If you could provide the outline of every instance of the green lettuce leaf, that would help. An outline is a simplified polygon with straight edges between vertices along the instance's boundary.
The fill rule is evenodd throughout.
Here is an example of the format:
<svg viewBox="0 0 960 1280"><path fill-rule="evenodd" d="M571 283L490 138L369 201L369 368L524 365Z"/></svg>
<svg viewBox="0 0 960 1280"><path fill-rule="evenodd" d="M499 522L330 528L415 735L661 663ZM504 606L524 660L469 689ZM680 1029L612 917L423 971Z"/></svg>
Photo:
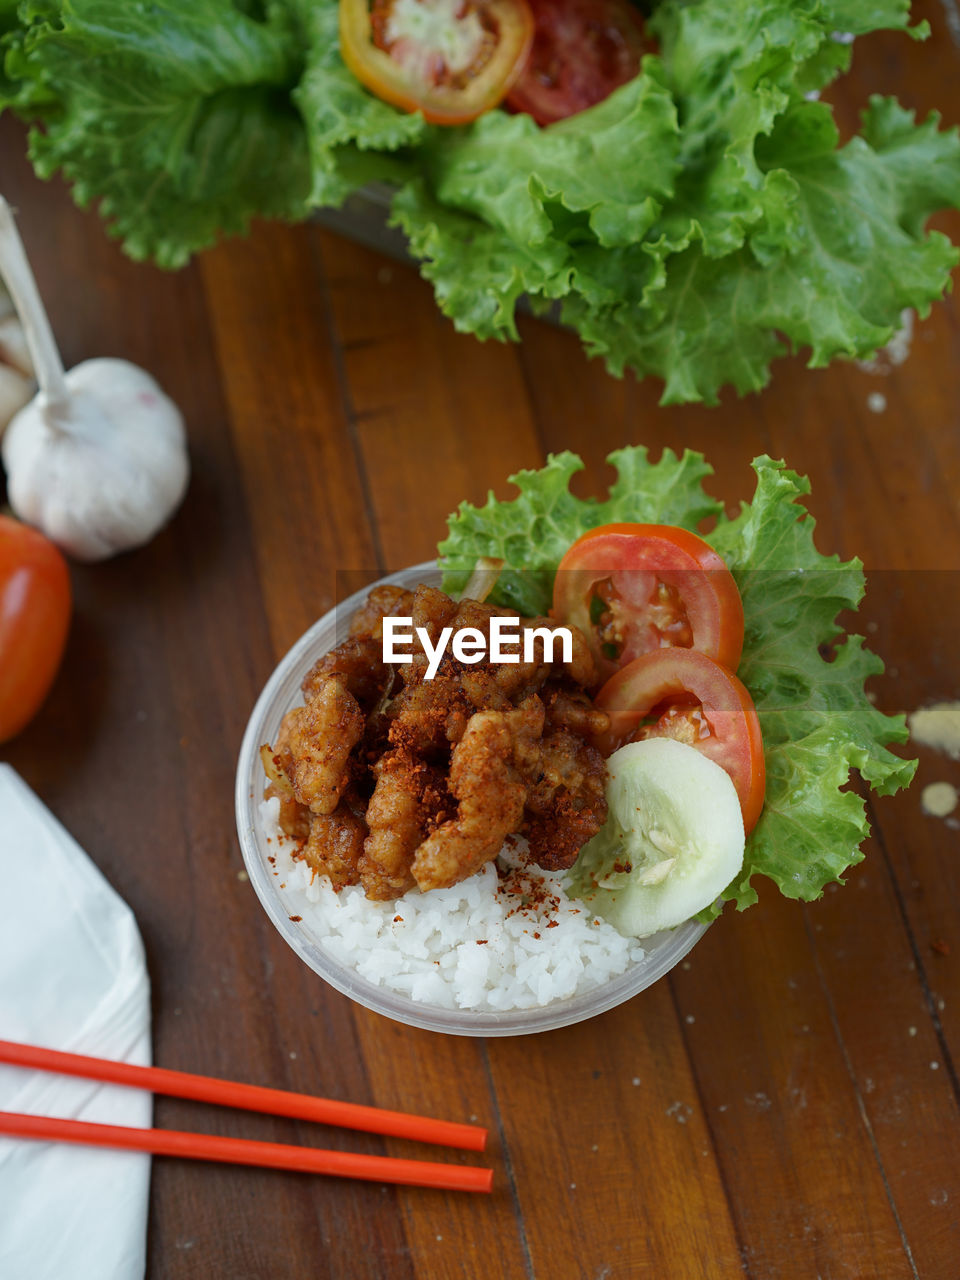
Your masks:
<svg viewBox="0 0 960 1280"><path fill-rule="evenodd" d="M712 472L700 455L687 450L680 459L668 448L657 463L649 462L646 449L638 446L613 452L608 459L619 473L605 500L575 498L568 489L572 476L584 468L581 459L570 451L550 456L543 470L520 472L509 478L520 490L520 497L502 503L491 492L483 508L463 502L449 520L449 535L438 547L444 572L443 590L457 594L464 588L478 557L487 556L502 559L506 566L491 597L494 602L517 609L526 616L545 615L550 608L555 570L572 542L587 530L610 522L635 521L681 525L695 531L700 521L717 515L721 507L704 493L701 481Z"/></svg>
<svg viewBox="0 0 960 1280"><path fill-rule="evenodd" d="M339 52L338 5L330 0L286 0L298 19L304 45L308 52L305 70L292 95L306 128L312 171L311 203L323 206L339 205L345 197L368 181L404 181L410 170L399 167L396 157L373 154L408 147L422 141L429 128L420 114L403 113L369 93L344 64ZM355 152L365 153L359 164Z"/></svg>
<svg viewBox="0 0 960 1280"><path fill-rule="evenodd" d="M569 290L569 249L558 243L542 244L536 249L521 250L504 232L467 213L443 205L431 193L423 177L406 182L392 202L392 222L406 233L412 254L423 260L422 273L433 284L438 304L461 331L474 333L478 338L518 339L514 310L521 295L557 298Z"/></svg>
<svg viewBox="0 0 960 1280"><path fill-rule="evenodd" d="M664 379L663 403L701 400L715 404L718 389L727 382L741 393L762 388L769 378L771 360L786 349L778 334L785 334L792 346L810 347L809 366L822 367L836 356L862 357L890 340L905 305L925 315L946 286L959 255L942 233L921 234L925 221L935 209L960 202L960 139L955 131L939 133L935 117L916 127L912 116L891 100L876 97L864 114L864 135L835 151L836 131L828 109L818 102L795 104L756 150L767 175L765 222L750 233L748 246L722 258L710 258L698 242L670 258L665 282L644 309L622 301L600 309L577 297L564 303L564 316L579 329L588 349L604 356L615 373L629 367Z"/></svg>
<svg viewBox="0 0 960 1280"><path fill-rule="evenodd" d="M244 232L254 214L293 219L307 216L310 173L306 135L285 89L299 74L302 61L295 32L285 11L273 4L262 21L229 0L169 0L153 5L118 4L113 0L29 0L20 7L21 29L6 37L5 78L7 98L29 118L41 118L44 128L30 131L30 156L42 178L61 170L73 186L74 198L82 207L97 199L113 234L123 239L127 253L174 268L221 233Z"/></svg>
<svg viewBox="0 0 960 1280"><path fill-rule="evenodd" d="M460 591L479 555L503 558L507 564L491 600L526 614L541 614L549 607L554 573L566 549L581 533L602 523L627 520L680 525L696 532L706 518L718 517L707 539L724 558L738 582L745 613L745 642L739 674L754 699L763 733L767 783L764 811L747 840L743 870L722 896L742 910L758 899L753 879L766 876L788 897L811 901L862 857L860 846L869 832L864 800L848 787L853 770L881 796L908 785L917 765L890 752L888 745L907 740L905 717L883 715L865 696L864 681L884 668L858 635L844 635L835 623L839 612L857 609L865 588L861 563L822 555L814 545L814 522L800 501L810 491L807 481L766 456L753 461L757 482L754 498L731 520L705 492L702 482L711 472L701 455L687 451L681 459L668 450L654 464L643 447L620 449L607 459L618 473L606 500L575 498L568 483L583 464L571 452L549 457L546 467L511 477L521 493L509 502L490 497L482 508L464 503L450 519L448 537L440 544L445 590Z"/></svg>
<svg viewBox="0 0 960 1280"><path fill-rule="evenodd" d="M871 354L888 339L906 306L925 312L945 290L958 255L943 236L923 229L932 212L960 204L960 144L955 133L939 133L935 115L921 124L891 100L873 99L859 136L841 148L828 107L808 99L848 68L852 49L834 35L892 29L920 37L925 27L909 28L908 0L662 0L650 20L660 51L643 59L641 73L590 110L542 130L527 116L494 109L467 127L436 128L377 99L356 80L339 55L338 0L21 0L0 0L0 101L31 122L30 153L41 176L63 171L81 205L95 201L129 253L175 267L223 233L243 231L255 214L298 220L374 181L395 189L392 213L454 326L483 338L517 340L516 306L555 310L615 375L628 369L663 380L663 402L715 401L724 385L745 393L766 385L773 359L791 349L808 348L810 365Z"/></svg>
<svg viewBox="0 0 960 1280"><path fill-rule="evenodd" d="M422 150L423 169L440 203L474 214L505 233L515 244L535 249L553 239L567 240L572 229L604 246L629 244L642 239L656 219L661 199L670 194L679 160L679 135L674 104L662 83L662 71L658 59L646 58L644 72L599 105L543 130L527 115L491 111L465 129L433 131ZM564 213L585 215L571 223Z"/></svg>
<svg viewBox="0 0 960 1280"><path fill-rule="evenodd" d="M758 479L754 498L732 522L722 517L708 538L736 577L744 604L745 640L739 675L754 699L763 733L767 781L764 810L748 841L743 873L726 894L742 909L758 897L750 881L757 874L771 878L786 896L811 900L831 881L841 881L845 869L863 858L858 846L869 830L863 799L853 791L842 789L854 768L879 795L889 794L909 784L917 765L887 751L887 743L907 741L906 717L883 715L864 695L864 680L883 671L883 661L866 649L860 635L842 635L835 622L840 611L857 609L866 588L861 563L823 556L814 546L814 522L798 501L809 492L809 482L765 456L753 463Z"/></svg>
<svg viewBox="0 0 960 1280"><path fill-rule="evenodd" d="M850 45L834 40L834 31L907 30L908 4L892 0L857 7L842 1L791 5L781 0L668 0L654 12L662 57L645 59L642 75L591 112L536 132L529 121L493 113L471 130L445 131L427 144L421 182L404 190L397 216L456 327L484 336L515 337L511 309L522 294L538 303L559 300L561 316L616 376L628 369L664 380L662 402L715 401L726 384L745 394L767 384L772 361L792 348L809 347L812 367L838 356L866 357L890 339L905 306L925 313L946 288L958 254L940 234L924 237L924 224L933 211L960 204L960 147L955 132L939 134L935 116L920 126L893 102L875 98L864 118L864 135L841 149L828 107L807 99L849 65ZM628 177L611 182L604 173L602 119L630 121L611 151ZM578 129L596 129L599 152L576 163L557 163ZM631 183L630 216L618 225L617 181ZM673 98L679 131L674 135L658 95L666 89ZM474 220L443 217L451 205ZM486 288L497 298L494 306L479 302Z"/></svg>

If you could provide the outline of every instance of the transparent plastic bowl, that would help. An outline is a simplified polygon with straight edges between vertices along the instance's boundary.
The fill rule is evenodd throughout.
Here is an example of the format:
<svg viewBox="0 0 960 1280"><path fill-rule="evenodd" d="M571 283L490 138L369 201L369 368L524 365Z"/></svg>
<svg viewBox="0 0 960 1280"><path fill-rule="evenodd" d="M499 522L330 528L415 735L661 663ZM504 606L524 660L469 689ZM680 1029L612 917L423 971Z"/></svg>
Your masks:
<svg viewBox="0 0 960 1280"><path fill-rule="evenodd" d="M291 921L291 899L280 890L259 808L265 782L259 751L261 744L274 742L284 713L302 702L300 683L317 658L347 636L350 619L371 588L367 586L322 617L292 647L270 677L253 710L240 750L236 786L236 811L239 839L249 879L273 924L299 957L330 985L367 1008L410 1026L450 1034L478 1036L505 1036L547 1031L591 1018L632 998L671 970L701 938L707 926L692 921L644 940L644 958L604 985L539 1008L504 1012L452 1010L416 1001L366 980L335 958L324 948L305 915L301 921ZM420 583L439 586L440 574L433 560L386 577L380 581L411 588Z"/></svg>

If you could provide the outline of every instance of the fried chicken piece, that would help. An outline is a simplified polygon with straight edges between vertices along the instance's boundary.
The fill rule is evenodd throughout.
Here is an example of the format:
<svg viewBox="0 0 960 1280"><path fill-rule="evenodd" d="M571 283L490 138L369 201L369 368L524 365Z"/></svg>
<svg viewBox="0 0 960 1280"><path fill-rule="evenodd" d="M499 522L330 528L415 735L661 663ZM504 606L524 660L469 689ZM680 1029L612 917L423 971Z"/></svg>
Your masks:
<svg viewBox="0 0 960 1280"><path fill-rule="evenodd" d="M437 820L449 812L450 802L442 772L432 768L405 749L395 749L384 755L373 767L377 782L366 811L367 836L359 866L360 880L368 897L381 900L394 898L414 886L411 865L416 850Z"/></svg>
<svg viewBox="0 0 960 1280"><path fill-rule="evenodd" d="M391 722L390 741L428 757L446 756L452 744L460 740L473 708L459 686L459 664L446 655L439 671L430 681L425 679L429 660L419 639L415 634L411 662L400 667L402 686L387 712ZM435 588L420 586L414 596L411 614L413 628L424 628L435 646L444 628L455 624L457 603Z"/></svg>
<svg viewBox="0 0 960 1280"><path fill-rule="evenodd" d="M461 739L474 709L454 678L439 675L430 681L404 686L394 700L387 715L391 722L389 734L391 744L401 745L424 756L437 756L445 753Z"/></svg>
<svg viewBox="0 0 960 1280"><path fill-rule="evenodd" d="M290 767L285 769L292 784L295 798L315 814L331 814L336 809L343 791L350 779L349 758L364 729L364 716L356 700L349 692L344 675L334 674L318 680L314 694L306 705L285 717L281 732L284 750L290 750ZM283 760L285 753L277 752Z"/></svg>
<svg viewBox="0 0 960 1280"><path fill-rule="evenodd" d="M580 689L567 689L559 685L550 685L543 694L547 722L554 727L568 729L589 741L608 732L610 721L608 715L594 706L588 695Z"/></svg>
<svg viewBox="0 0 960 1280"><path fill-rule="evenodd" d="M347 689L367 714L375 708L393 684L396 670L382 660L382 641L368 637L351 637L323 655L307 674L300 687L308 701L328 676L335 674L342 675Z"/></svg>
<svg viewBox="0 0 960 1280"><path fill-rule="evenodd" d="M558 660L561 651L559 639L552 648L558 659L550 662L545 661L545 644L542 637L534 637L534 658L528 662L523 660L525 632L532 629L554 629L559 625L552 619L541 617L520 618L520 638L515 650L519 660L511 663L491 663L487 660L477 666L461 668L461 680L465 691L478 710L493 707L499 709L511 703L517 703L530 694L538 691L562 667L569 678L579 685L591 686L597 683L597 672L585 638L577 628L570 627L572 641L571 662L562 664ZM488 637L491 616L518 616L511 611L464 599L461 603L453 624L456 629L468 626L475 627Z"/></svg>
<svg viewBox="0 0 960 1280"><path fill-rule="evenodd" d="M535 694L530 694L506 718L511 732L514 762L523 776L529 775L530 771L536 767L539 754L539 742L544 731L545 719L545 710L542 700Z"/></svg>
<svg viewBox="0 0 960 1280"><path fill-rule="evenodd" d="M523 628L555 626L549 618L521 618L517 663L462 662L447 649L432 680L425 679L429 659L415 629L421 626L436 646L444 629L474 628L489 640L491 619L517 613L468 599L456 602L438 590L420 585L415 592L387 585L373 590L351 621L350 637L318 661L302 683L307 705L285 716L273 751L263 756L271 793L280 796L282 829L304 842L304 858L338 887L359 881L370 898L392 899L416 884L422 891L451 885L471 875L498 853L507 834L525 832L534 859L547 868L567 867L605 819L603 758L584 740L605 732L609 719L594 707L586 690L596 685L597 673L584 636L572 628L572 661L545 661L543 638L536 640L532 661L523 662ZM382 661L383 618L389 614L410 617L414 633L410 662L395 667Z"/></svg>
<svg viewBox="0 0 960 1280"><path fill-rule="evenodd" d="M526 664L522 662L503 664L490 662L487 656L481 662L474 664L462 664L451 658L450 665L459 680L465 695L476 710L508 710L527 693L534 691L548 674L546 669L540 677L541 663ZM489 640L491 618L495 616L516 617L516 612L463 598L459 604L451 625L457 631L467 627L476 629ZM522 639L516 653L522 658Z"/></svg>
<svg viewBox="0 0 960 1280"><path fill-rule="evenodd" d="M571 661L562 664L563 669L569 678L584 688L593 688L599 681L599 675L587 641L583 634L576 626L570 625L568 629L572 638ZM523 619L523 626L541 628L539 627L555 628L562 625L553 619L540 617ZM542 642L537 640L538 652L543 653ZM559 647L555 645L554 651L559 653ZM555 663L555 667L559 668L561 664Z"/></svg>
<svg viewBox="0 0 960 1280"><path fill-rule="evenodd" d="M388 716L386 708L370 714L367 718L362 738L356 752L362 768L369 774L369 766L383 755L390 747L389 731L392 723ZM367 793L371 793L374 783L370 778Z"/></svg>
<svg viewBox="0 0 960 1280"><path fill-rule="evenodd" d="M291 736L294 725L298 719L302 708L297 707L286 713L282 718L276 741L272 749L274 763L281 772L289 777L292 771L294 760L291 745Z"/></svg>
<svg viewBox="0 0 960 1280"><path fill-rule="evenodd" d="M283 717L274 746L261 746L261 755L269 781L264 791L264 799L278 798L280 804L278 822L285 834L298 841L304 841L309 833L309 810L299 802L294 794L291 779L294 763L290 745L290 735L293 724L299 715L299 708L289 712Z"/></svg>
<svg viewBox="0 0 960 1280"><path fill-rule="evenodd" d="M335 891L360 881L359 865L367 832L367 824L353 805L342 799L332 814L311 814L309 821L309 835L300 855L314 870L329 877Z"/></svg>
<svg viewBox="0 0 960 1280"><path fill-rule="evenodd" d="M451 625L456 613L456 603L437 589L420 585L412 596L409 608L412 631L411 647L402 651L409 654L411 660L398 665L400 680L404 687L417 686L424 683L429 660L420 638L416 633L418 628L425 630L430 638L431 645L436 645L444 627ZM441 664L441 670L449 674L452 660L447 652Z"/></svg>
<svg viewBox="0 0 960 1280"><path fill-rule="evenodd" d="M603 820L597 818L595 811L588 809L577 810L575 801L564 792L557 797L553 814L534 815L525 823L524 832L527 839L531 860L545 870L565 870L573 865L581 849L602 828Z"/></svg>
<svg viewBox="0 0 960 1280"><path fill-rule="evenodd" d="M421 891L451 886L475 873L498 853L506 836L520 828L526 791L516 760L531 749L543 725L543 707L535 697L524 706L510 712L482 711L473 714L462 738L453 751L448 786L458 803L456 817L438 827L418 848L412 862L412 873Z"/></svg>
<svg viewBox="0 0 960 1280"><path fill-rule="evenodd" d="M436 643L443 628L449 625L457 627L458 603L437 588L421 585L415 590L411 610L412 623L415 634L418 627L426 630L432 643ZM420 642L415 639L415 645Z"/></svg>
<svg viewBox="0 0 960 1280"><path fill-rule="evenodd" d="M270 781L264 791L264 799L278 798L280 802L278 821L281 830L288 836L297 841L303 841L308 838L310 826L310 811L296 799L291 790Z"/></svg>
<svg viewBox="0 0 960 1280"><path fill-rule="evenodd" d="M576 734L564 729L554 729L545 734L539 744L535 772L528 767L525 771L528 782L525 829L532 859L544 868L551 870L564 869L573 864L581 847L599 831L608 816L605 795L605 763L600 753Z"/></svg>
<svg viewBox="0 0 960 1280"><path fill-rule="evenodd" d="M410 616L414 593L404 588L394 585L386 584L374 588L368 595L366 600L354 614L351 620L349 631L351 637L371 638L382 642L382 619L386 615Z"/></svg>

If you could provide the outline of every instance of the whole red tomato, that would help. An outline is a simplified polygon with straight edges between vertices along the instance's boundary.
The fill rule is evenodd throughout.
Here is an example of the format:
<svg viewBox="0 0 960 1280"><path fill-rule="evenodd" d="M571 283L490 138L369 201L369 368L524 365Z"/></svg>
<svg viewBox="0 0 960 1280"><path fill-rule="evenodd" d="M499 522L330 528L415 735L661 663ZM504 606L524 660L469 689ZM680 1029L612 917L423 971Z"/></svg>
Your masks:
<svg viewBox="0 0 960 1280"><path fill-rule="evenodd" d="M0 743L8 740L21 731L40 708L58 671L67 637L71 610L70 576L63 556L54 544L32 528L8 517L0 516Z"/></svg>

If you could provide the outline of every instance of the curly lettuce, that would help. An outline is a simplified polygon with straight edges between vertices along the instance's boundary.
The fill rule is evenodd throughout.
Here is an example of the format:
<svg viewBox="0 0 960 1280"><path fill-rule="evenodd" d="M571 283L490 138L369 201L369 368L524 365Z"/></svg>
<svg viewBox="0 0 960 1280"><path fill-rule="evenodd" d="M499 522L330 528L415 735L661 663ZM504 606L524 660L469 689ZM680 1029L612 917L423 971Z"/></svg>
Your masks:
<svg viewBox="0 0 960 1280"><path fill-rule="evenodd" d="M852 49L835 34L896 30L920 39L926 28L910 26L907 0L661 0L648 22L660 51L644 58L639 76L587 111L542 129L527 116L494 109L469 126L438 129L373 97L345 66L338 47L337 0L37 0L0 0L0 102L31 122L30 155L40 176L64 173L79 204L95 203L129 254L175 268L223 234L244 232L255 215L300 220L317 208L337 206L369 182L387 183L394 192L392 214L455 327L483 338L516 340L516 306L553 307L615 375L628 369L663 380L663 402L715 401L724 385L745 393L766 385L774 359L791 349L806 348L812 367L839 357L867 357L890 339L906 306L925 314L948 287L958 253L943 235L924 231L931 213L960 204L960 143L956 130L940 132L935 114L920 124L892 99L872 98L859 135L841 146L830 110L814 98L848 67Z"/></svg>
<svg viewBox="0 0 960 1280"><path fill-rule="evenodd" d="M756 488L753 500L730 519L702 487L711 470L701 455L688 451L680 457L668 450L654 463L642 447L617 450L607 458L618 474L605 499L578 499L569 490L570 479L583 465L573 453L551 456L543 469L513 476L519 496L502 502L490 495L482 508L463 503L450 519L448 536L440 545L446 591L460 591L479 555L504 559L505 568L491 601L532 615L549 608L554 573L565 551L580 534L603 523L622 521L674 524L697 532L705 520L715 522L706 540L722 555L737 580L744 606L745 638L739 674L754 700L763 734L767 782L764 810L747 840L742 871L721 897L741 910L758 900L753 879L766 876L788 897L811 901L864 857L860 846L870 832L863 798L849 787L853 771L880 796L909 785L917 764L888 750L908 737L905 717L884 715L865 696L865 679L883 671L883 664L858 635L843 634L835 621L842 611L857 609L866 588L862 564L820 554L814 543L815 523L801 502L810 489L807 480L766 456L755 459Z"/></svg>

